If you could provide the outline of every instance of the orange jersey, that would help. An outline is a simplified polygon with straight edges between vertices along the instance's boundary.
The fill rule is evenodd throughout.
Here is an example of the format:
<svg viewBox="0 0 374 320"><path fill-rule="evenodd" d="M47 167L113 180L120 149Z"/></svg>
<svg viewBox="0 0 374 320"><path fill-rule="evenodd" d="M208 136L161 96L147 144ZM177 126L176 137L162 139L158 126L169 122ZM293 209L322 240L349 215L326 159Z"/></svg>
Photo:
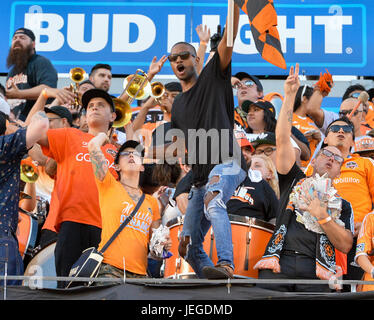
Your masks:
<svg viewBox="0 0 374 320"><path fill-rule="evenodd" d="M316 131L320 131L313 121L313 120L308 117L301 117L294 113L293 116L293 120L292 125L295 127L305 135L306 133ZM309 144L311 155L310 159L301 161L301 167L305 169L308 165L320 141L312 138L310 135L309 137L307 137Z"/></svg>
<svg viewBox="0 0 374 320"><path fill-rule="evenodd" d="M57 216L55 226L58 232L61 223L65 221L69 221L101 227L101 217L98 197L98 193L95 181L93 168L91 163L87 145L94 136L74 128L65 128L61 129L50 129L47 133L49 144L49 148L43 147L43 152L57 162L57 179L55 183L57 190L57 194L59 201L59 212ZM115 146L107 144L102 149L111 169L113 174L116 174L113 165L114 159L117 151Z"/></svg>
<svg viewBox="0 0 374 320"><path fill-rule="evenodd" d="M125 261L126 270L138 274L146 275L149 237L149 233L152 222L160 219L160 214L157 199L150 195L146 195L143 203L133 218L117 237L104 253L104 258L103 262L111 265L123 270ZM131 212L135 208L136 204L128 194L126 190L120 182L116 180L109 172L102 181L96 179L96 183L98 188L100 208L102 216L102 227L101 242L99 245L99 250L101 249Z"/></svg>
<svg viewBox="0 0 374 320"><path fill-rule="evenodd" d="M334 179L333 183L338 192L341 197L350 202L354 213L354 222L362 222L366 214L372 211L374 198L374 161L369 158L361 157L356 154L351 154L349 157L345 158L341 169L341 173L339 177ZM310 175L313 173L313 169L310 164L306 171L306 175Z"/></svg>
<svg viewBox="0 0 374 320"><path fill-rule="evenodd" d="M368 256L367 257L374 266L374 256L372 255L369 256L368 253L371 253L374 247L374 213L372 212L365 216L360 231L358 235L355 260L362 255ZM370 291L374 290L374 285L363 285L361 292L362 291ZM363 281L374 281L370 274L365 273Z"/></svg>
<svg viewBox="0 0 374 320"><path fill-rule="evenodd" d="M57 232L55 225L56 223L59 207L59 203L57 195L57 190L58 189L54 188L51 195L51 198L49 210L47 217L43 225L42 230L46 229L50 230L54 232Z"/></svg>
<svg viewBox="0 0 374 320"><path fill-rule="evenodd" d="M369 102L369 106L367 115L365 116L365 120L366 124L370 126L372 128L374 128L374 110L373 103Z"/></svg>

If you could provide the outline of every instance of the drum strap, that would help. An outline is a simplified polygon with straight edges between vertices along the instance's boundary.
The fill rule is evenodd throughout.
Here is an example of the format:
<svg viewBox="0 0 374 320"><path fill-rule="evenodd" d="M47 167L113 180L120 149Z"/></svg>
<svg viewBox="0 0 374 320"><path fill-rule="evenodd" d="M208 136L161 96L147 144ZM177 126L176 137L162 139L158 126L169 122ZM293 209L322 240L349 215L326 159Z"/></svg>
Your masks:
<svg viewBox="0 0 374 320"><path fill-rule="evenodd" d="M133 217L137 212L141 206L144 200L145 196L145 194L143 193L136 206L129 216L126 219L120 226L107 242L103 247L100 252L103 253L105 252L110 245L131 220Z"/></svg>

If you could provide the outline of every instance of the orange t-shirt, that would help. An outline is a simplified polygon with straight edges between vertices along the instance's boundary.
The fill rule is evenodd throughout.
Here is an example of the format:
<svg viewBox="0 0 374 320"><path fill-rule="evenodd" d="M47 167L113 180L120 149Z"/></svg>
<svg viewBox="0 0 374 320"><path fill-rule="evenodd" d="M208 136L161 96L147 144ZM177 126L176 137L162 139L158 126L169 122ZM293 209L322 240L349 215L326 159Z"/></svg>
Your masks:
<svg viewBox="0 0 374 320"><path fill-rule="evenodd" d="M51 195L50 205L48 214L46 219L43 225L42 230L46 229L50 230L54 232L57 232L56 227L55 228L58 213L59 209L59 203L57 193L57 188L54 188Z"/></svg>
<svg viewBox="0 0 374 320"><path fill-rule="evenodd" d="M123 270L124 266L123 258L125 258L125 266L126 270L137 274L146 275L149 235L149 233L152 222L160 219L160 214L157 199L150 195L146 195L143 203L133 218L112 243L104 253L104 257L103 262L111 265ZM100 208L102 216L102 228L101 241L99 245L99 251L118 228L121 223L126 220L127 216L132 212L136 205L120 182L116 180L111 174L107 173L103 181L96 179L96 183L98 188Z"/></svg>
<svg viewBox="0 0 374 320"><path fill-rule="evenodd" d="M374 161L369 158L361 157L356 154L351 154L349 157L345 158L341 169L341 173L339 177L334 179L333 183L340 196L351 204L354 215L354 222L362 222L366 214L372 211L374 200ZM313 173L313 168L309 165L305 173L308 176Z"/></svg>
<svg viewBox="0 0 374 320"><path fill-rule="evenodd" d="M57 161L57 178L55 182L59 204L59 212L56 219L55 227L58 232L61 223L65 221L69 221L101 227L101 217L98 198L98 194L94 176L94 172L91 164L87 144L94 136L74 128L64 128L60 129L51 129L47 132L49 144L49 148L43 147L43 153ZM108 161L112 173L116 175L113 164L115 156L117 151L115 146L108 144L101 148Z"/></svg>
<svg viewBox="0 0 374 320"><path fill-rule="evenodd" d="M307 117L301 117L294 113L293 116L293 120L292 125L295 127L304 134L309 131L320 131L320 130L315 124L311 118ZM306 160L302 160L301 162L301 166L302 168L306 168L312 158L315 151L319 142L318 140L314 139L311 137L308 138L308 140L311 153L310 159Z"/></svg>
<svg viewBox="0 0 374 320"><path fill-rule="evenodd" d="M360 231L358 235L355 260L356 260L358 256L362 255L366 255L372 264L374 265L374 256L369 256L368 253L371 253L374 247L374 211L365 216ZM361 291L370 291L374 290L374 285L363 285ZM365 272L363 281L374 281L370 274Z"/></svg>

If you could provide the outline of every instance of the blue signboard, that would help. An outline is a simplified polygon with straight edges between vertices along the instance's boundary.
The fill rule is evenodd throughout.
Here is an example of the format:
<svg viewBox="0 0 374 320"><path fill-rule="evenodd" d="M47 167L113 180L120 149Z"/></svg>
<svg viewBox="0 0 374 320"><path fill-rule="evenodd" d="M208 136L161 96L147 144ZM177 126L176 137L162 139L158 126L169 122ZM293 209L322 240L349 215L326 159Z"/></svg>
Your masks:
<svg viewBox="0 0 374 320"><path fill-rule="evenodd" d="M131 74L138 68L146 70L154 56L159 58L169 53L173 44L179 41L186 41L198 46L199 40L195 29L198 24L205 24L209 26L212 34L216 31L217 25L225 25L227 10L227 0L181 0L147 1L143 0L111 1L10 1L2 0L0 6L1 29L0 72L7 72L6 59L14 30L22 26L32 29L36 36L36 44L37 52L49 58L59 72L68 72L71 67L79 66L88 70L96 63L107 63L112 66L114 74ZM374 75L374 69L374 42L367 39L370 32L370 13L374 11L374 0L357 0L273 0L278 16L278 26L283 52L288 66L300 62L301 72L307 75L318 75L327 68L333 75ZM276 67L261 58L257 51L253 41L247 16L241 11L238 34L235 42L232 62L233 72L244 71L259 75L286 75L287 71ZM161 72L163 74L173 74L168 61Z"/></svg>

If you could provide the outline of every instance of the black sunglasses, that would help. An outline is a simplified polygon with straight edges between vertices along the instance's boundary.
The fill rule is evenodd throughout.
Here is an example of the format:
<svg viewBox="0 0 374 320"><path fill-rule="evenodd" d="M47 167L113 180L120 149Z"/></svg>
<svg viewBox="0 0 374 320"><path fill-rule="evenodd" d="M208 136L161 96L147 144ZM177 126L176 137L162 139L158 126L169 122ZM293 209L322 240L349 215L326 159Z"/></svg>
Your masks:
<svg viewBox="0 0 374 320"><path fill-rule="evenodd" d="M339 116L345 116L350 114L353 110L341 110L343 111L339 111ZM355 110L355 113L354 111L353 116L356 116L359 112L363 112L360 110Z"/></svg>
<svg viewBox="0 0 374 320"><path fill-rule="evenodd" d="M351 126L347 125L339 125L335 124L337 125L331 125L328 131L329 133L330 131L336 133L340 131L340 129L343 129L343 132L346 133L351 133L353 132L353 128Z"/></svg>
<svg viewBox="0 0 374 320"><path fill-rule="evenodd" d="M184 51L179 53L174 54L170 54L168 57L168 60L171 62L173 62L177 60L178 56L181 57L182 60L186 60L187 59L191 56L195 57L195 55L194 55L188 51Z"/></svg>
<svg viewBox="0 0 374 320"><path fill-rule="evenodd" d="M255 149L254 154L259 155L263 153L267 156L269 156L277 149L274 147L267 147L267 148L260 150L262 149L256 150Z"/></svg>
<svg viewBox="0 0 374 320"><path fill-rule="evenodd" d="M340 164L343 163L344 159L344 158L326 149L322 149L321 152L324 155L329 158L333 157L335 161L336 161Z"/></svg>

